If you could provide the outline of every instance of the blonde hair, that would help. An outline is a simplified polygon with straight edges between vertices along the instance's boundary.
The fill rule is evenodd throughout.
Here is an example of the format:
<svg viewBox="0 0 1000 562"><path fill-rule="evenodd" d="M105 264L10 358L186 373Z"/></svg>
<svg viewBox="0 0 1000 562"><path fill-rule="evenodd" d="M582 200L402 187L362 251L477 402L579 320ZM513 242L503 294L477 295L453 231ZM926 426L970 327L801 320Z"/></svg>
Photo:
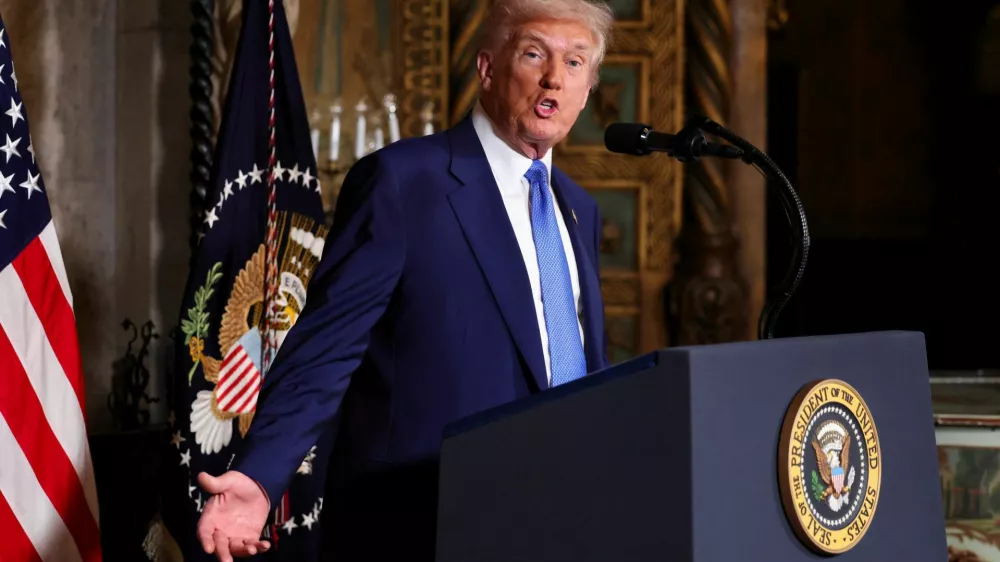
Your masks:
<svg viewBox="0 0 1000 562"><path fill-rule="evenodd" d="M498 50L509 40L518 27L532 21L547 20L569 20L581 22L592 32L596 46L596 55L592 69L593 74L592 81L597 83L597 74L608 48L614 17L612 9L603 0L490 0L480 38L480 49L492 51Z"/></svg>

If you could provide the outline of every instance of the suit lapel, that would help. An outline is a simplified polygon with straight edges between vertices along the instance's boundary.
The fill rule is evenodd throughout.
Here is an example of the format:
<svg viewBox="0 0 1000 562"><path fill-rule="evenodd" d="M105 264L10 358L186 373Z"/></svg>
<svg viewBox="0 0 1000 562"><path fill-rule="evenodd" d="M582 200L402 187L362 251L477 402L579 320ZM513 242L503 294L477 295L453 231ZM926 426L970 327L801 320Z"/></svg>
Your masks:
<svg viewBox="0 0 1000 562"><path fill-rule="evenodd" d="M571 181L558 170L552 169L552 186L557 198L572 244L577 265L583 311L582 323L585 340L585 353L588 373L599 370L604 367L603 360L603 308L596 266L590 258L589 244L585 243L581 236L578 220L575 210L577 202L569 195L569 191L562 183Z"/></svg>
<svg viewBox="0 0 1000 562"><path fill-rule="evenodd" d="M470 118L466 119L449 131L452 152L451 173L464 184L448 195L448 199L491 290L514 342L525 362L537 389L545 389L548 385L532 294L524 261L494 177Z"/></svg>

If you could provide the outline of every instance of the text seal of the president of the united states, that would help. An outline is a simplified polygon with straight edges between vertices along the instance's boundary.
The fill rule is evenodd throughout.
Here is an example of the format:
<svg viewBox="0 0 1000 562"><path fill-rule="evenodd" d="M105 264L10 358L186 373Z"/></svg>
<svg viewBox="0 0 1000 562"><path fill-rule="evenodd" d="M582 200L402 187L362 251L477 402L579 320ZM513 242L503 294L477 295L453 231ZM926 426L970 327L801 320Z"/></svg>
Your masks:
<svg viewBox="0 0 1000 562"><path fill-rule="evenodd" d="M810 548L821 553L838 554L848 551L858 543L869 528L878 503L882 466L881 449L873 416L860 394L846 382L834 379L826 379L811 383L802 388L794 398L785 416L779 444L779 486L785 511L796 535Z"/></svg>

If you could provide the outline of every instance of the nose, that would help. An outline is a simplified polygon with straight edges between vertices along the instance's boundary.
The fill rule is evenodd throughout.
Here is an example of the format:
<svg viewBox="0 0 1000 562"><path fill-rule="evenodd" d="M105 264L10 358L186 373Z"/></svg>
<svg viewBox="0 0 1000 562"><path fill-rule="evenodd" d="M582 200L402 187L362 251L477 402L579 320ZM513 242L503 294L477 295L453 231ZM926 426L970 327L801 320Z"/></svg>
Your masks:
<svg viewBox="0 0 1000 562"><path fill-rule="evenodd" d="M565 70L560 62L554 62L554 61L547 64L540 84L543 88L551 90L561 90L563 86L564 76Z"/></svg>

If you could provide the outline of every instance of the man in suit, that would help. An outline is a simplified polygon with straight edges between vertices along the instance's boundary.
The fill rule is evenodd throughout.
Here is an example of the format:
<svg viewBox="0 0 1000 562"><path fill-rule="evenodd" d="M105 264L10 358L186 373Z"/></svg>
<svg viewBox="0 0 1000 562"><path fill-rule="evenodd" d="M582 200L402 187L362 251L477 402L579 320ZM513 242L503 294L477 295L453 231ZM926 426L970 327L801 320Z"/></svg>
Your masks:
<svg viewBox="0 0 1000 562"><path fill-rule="evenodd" d="M487 16L477 66L481 83L479 104L463 122L440 134L397 142L359 161L346 177L322 260L312 280L305 309L283 343L263 387L245 445L223 476L198 475L201 486L213 495L204 508L197 532L205 549L226 561L270 548L260 537L273 500L279 497L315 440L335 426L338 431L323 512L328 554L335 560L433 560L437 456L446 423L578 378L607 366L599 276L600 217L595 200L552 164L552 147L568 135L595 84L612 22L611 9L592 0L494 0Z"/></svg>

